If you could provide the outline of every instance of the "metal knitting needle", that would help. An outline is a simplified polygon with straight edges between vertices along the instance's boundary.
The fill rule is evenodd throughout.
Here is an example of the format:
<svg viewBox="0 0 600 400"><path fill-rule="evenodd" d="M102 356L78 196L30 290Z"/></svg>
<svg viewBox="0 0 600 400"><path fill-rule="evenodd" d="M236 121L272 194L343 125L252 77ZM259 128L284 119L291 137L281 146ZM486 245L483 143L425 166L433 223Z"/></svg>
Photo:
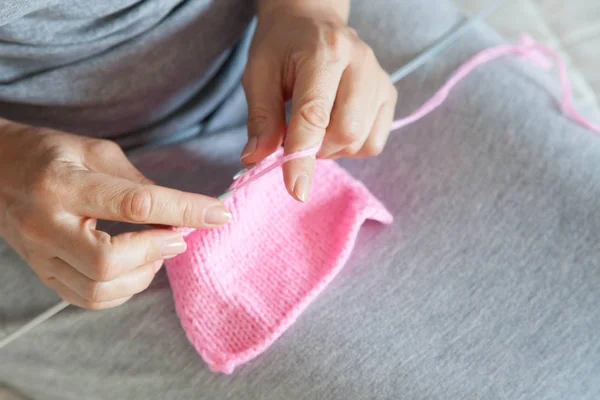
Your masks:
<svg viewBox="0 0 600 400"><path fill-rule="evenodd" d="M427 50L391 74L390 79L395 83L410 74L449 47L464 34L475 24L481 21L494 12L505 0L497 0L483 9L473 17L468 19L453 31ZM0 350L7 345L69 306L70 304L62 300L61 302L42 313L0 341ZM236 191L235 189L230 189L216 198L223 201ZM249 172L252 168L244 168L235 175L233 179L237 180L245 174Z"/></svg>
<svg viewBox="0 0 600 400"><path fill-rule="evenodd" d="M29 331L33 329L61 311L68 307L71 304L65 301L62 301L37 316L4 338L0 339L0 349L7 346L10 343L22 336ZM234 193L236 189L230 189L216 198L223 201Z"/></svg>
<svg viewBox="0 0 600 400"><path fill-rule="evenodd" d="M486 18L499 8L504 2L504 0L497 0L485 7L471 18L468 18L452 32L440 40L427 50L391 74L390 78L393 83L396 83L423 65L428 61L444 51L454 43L472 27L472 26Z"/></svg>
<svg viewBox="0 0 600 400"><path fill-rule="evenodd" d="M32 320L21 327L1 340L0 341L0 349L6 346L10 343L23 335L27 332L39 325L50 318L70 305L70 304L62 300L61 302L52 307L34 318Z"/></svg>
<svg viewBox="0 0 600 400"><path fill-rule="evenodd" d="M233 178L234 181L240 178L253 169L251 168L243 168L234 175Z"/></svg>

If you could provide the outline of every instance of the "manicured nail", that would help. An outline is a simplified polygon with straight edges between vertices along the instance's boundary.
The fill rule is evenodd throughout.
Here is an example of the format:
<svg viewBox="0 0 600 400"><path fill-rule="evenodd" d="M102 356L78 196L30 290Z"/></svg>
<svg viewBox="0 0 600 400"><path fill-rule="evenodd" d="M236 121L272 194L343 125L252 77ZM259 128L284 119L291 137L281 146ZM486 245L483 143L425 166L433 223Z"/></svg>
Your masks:
<svg viewBox="0 0 600 400"><path fill-rule="evenodd" d="M302 202L306 202L309 198L310 184L310 180L307 173L303 173L297 177L293 187L293 191L298 200Z"/></svg>
<svg viewBox="0 0 600 400"><path fill-rule="evenodd" d="M183 238L179 237L175 237L167 240L162 244L161 250L161 254L163 258L170 258L185 252L187 246Z"/></svg>
<svg viewBox="0 0 600 400"><path fill-rule="evenodd" d="M244 148L242 152L241 160L243 161L246 158L250 156L256 152L257 147L258 143L258 139L255 137L251 137L248 142Z"/></svg>
<svg viewBox="0 0 600 400"><path fill-rule="evenodd" d="M210 225L222 225L227 223L231 221L232 217L231 213L223 206L219 205L220 206L214 206L209 208L205 210L204 219L205 224Z"/></svg>

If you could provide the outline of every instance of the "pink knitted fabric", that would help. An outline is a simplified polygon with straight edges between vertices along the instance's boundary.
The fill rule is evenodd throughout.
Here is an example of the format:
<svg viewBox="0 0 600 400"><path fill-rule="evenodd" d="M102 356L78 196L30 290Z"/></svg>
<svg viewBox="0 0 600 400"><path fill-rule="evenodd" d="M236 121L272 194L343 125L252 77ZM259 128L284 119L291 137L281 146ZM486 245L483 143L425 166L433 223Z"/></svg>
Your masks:
<svg viewBox="0 0 600 400"><path fill-rule="evenodd" d="M299 204L288 195L282 183L281 165L289 159L316 154L319 147L284 156L278 153L232 185L237 191L225 201L233 216L233 222L222 228L208 231L182 230L187 236L188 252L166 262L177 311L189 339L213 370L229 373L238 365L260 354L292 323L309 303L336 274L349 256L359 228L367 218L390 224L392 217L361 183L355 180L331 161L317 161L312 188L312 197L308 204ZM572 92L563 62L554 51L536 42L527 35L523 35L521 43L515 46L503 45L483 50L465 62L427 102L408 116L394 121L392 131L416 121L433 111L445 101L451 90L477 67L503 56L516 55L526 57L543 69L551 68L553 59L558 65L562 90L561 107L564 114L579 124L600 135L600 126L589 121L576 111L572 104Z"/></svg>
<svg viewBox="0 0 600 400"><path fill-rule="evenodd" d="M236 366L257 356L278 338L343 266L350 254L359 229L367 218L390 224L392 217L361 183L353 178L334 162L318 160L314 176L310 200L307 204L298 203L285 191L280 167L273 169L249 184L241 186L225 203L233 215L232 223L215 230L188 230L186 238L188 249L185 253L167 261L167 269L174 296L176 309L188 338L212 370L231 373ZM270 165L266 161L241 179L250 180Z"/></svg>

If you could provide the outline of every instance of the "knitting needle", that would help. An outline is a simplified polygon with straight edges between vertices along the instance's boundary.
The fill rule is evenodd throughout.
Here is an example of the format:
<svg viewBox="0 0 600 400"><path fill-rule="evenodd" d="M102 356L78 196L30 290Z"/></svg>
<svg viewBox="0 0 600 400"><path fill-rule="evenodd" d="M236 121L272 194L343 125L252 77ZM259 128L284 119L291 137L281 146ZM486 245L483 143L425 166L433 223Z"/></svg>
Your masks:
<svg viewBox="0 0 600 400"><path fill-rule="evenodd" d="M23 335L27 332L39 325L50 318L70 305L70 304L62 300L61 302L40 314L24 325L6 337L0 340L0 349L6 346L10 343Z"/></svg>
<svg viewBox="0 0 600 400"><path fill-rule="evenodd" d="M222 202L227 198L231 196L236 190L236 188L232 188L224 192L224 193L216 198Z"/></svg>
<svg viewBox="0 0 600 400"><path fill-rule="evenodd" d="M476 23L484 19L496 10L505 0L497 0L486 7L473 17L468 19L456 29L433 46L394 72L390 77L393 83L397 83L401 79L408 75L442 52L451 45L465 33ZM42 313L0 341L0 350L7 345L69 306L69 303L62 301L61 302ZM223 201L236 191L235 189L231 189L216 198ZM244 168L236 174L233 179L238 179L251 170L251 168Z"/></svg>
<svg viewBox="0 0 600 400"><path fill-rule="evenodd" d="M237 172L233 177L233 179L234 181L240 178L252 170L252 168L248 168L246 167Z"/></svg>
<svg viewBox="0 0 600 400"><path fill-rule="evenodd" d="M4 338L0 340L0 349L7 346L10 343L22 336L29 331L33 329L61 311L68 307L71 304L65 301L61 301L49 309L43 312ZM236 189L230 189L216 198L223 201L234 193Z"/></svg>
<svg viewBox="0 0 600 400"><path fill-rule="evenodd" d="M453 44L475 24L486 18L499 8L505 0L496 0L484 8L471 18L467 18L462 24L427 50L391 74L390 78L393 83L396 83L442 52ZM252 170L255 166L243 168L232 177L234 181L240 178Z"/></svg>
<svg viewBox="0 0 600 400"><path fill-rule="evenodd" d="M396 83L420 67L428 61L444 51L454 43L474 25L486 18L499 8L505 0L497 0L485 7L471 18L469 18L459 26L452 32L443 38L427 50L391 74L390 77L392 82Z"/></svg>

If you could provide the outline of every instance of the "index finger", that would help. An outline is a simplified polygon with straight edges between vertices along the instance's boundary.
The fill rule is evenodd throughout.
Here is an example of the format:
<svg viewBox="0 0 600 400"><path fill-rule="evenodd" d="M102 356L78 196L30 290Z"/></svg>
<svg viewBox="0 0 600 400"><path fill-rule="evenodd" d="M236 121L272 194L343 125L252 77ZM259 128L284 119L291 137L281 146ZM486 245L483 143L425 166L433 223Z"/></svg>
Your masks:
<svg viewBox="0 0 600 400"><path fill-rule="evenodd" d="M325 61L313 61L300 70L294 85L292 101L292 112L284 145L285 154L289 154L311 148L320 145L324 138L338 89L346 64L341 62L329 63ZM308 200L315 160L314 156L295 159L288 162L283 166L284 178L288 192L298 200L303 202Z"/></svg>
<svg viewBox="0 0 600 400"><path fill-rule="evenodd" d="M138 224L155 224L196 228L208 228L221 225L230 221L231 215L219 200L199 194L194 194L150 184L141 184L122 178L95 172L83 171L78 171L73 178L77 183L77 191L70 197L66 206L68 210L80 216Z"/></svg>

